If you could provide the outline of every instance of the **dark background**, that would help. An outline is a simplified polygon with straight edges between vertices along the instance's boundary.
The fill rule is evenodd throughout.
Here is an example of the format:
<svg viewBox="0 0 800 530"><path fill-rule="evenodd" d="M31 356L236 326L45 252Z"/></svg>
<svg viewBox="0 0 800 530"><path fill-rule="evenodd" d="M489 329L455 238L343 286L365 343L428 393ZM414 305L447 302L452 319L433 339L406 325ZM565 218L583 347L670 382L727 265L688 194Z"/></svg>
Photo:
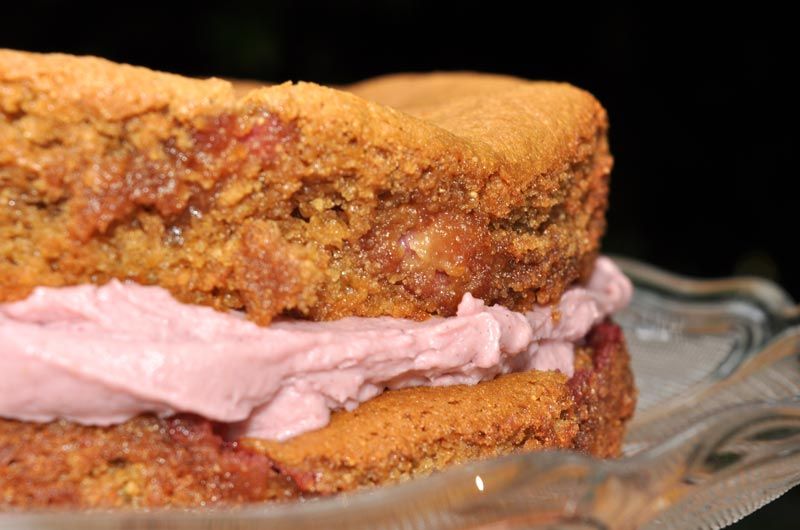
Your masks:
<svg viewBox="0 0 800 530"><path fill-rule="evenodd" d="M264 1L257 4L218 3L215 7L172 7L163 3L106 3L102 8L69 2L22 2L15 9L4 5L0 47L94 55L189 75L345 83L388 72L466 69L568 81L591 91L604 103L610 113L612 150L616 156L606 250L633 256L680 273L702 276L761 275L781 283L796 299L800 297L800 260L797 253L798 197L798 88L790 80L799 64L792 16L755 3L739 13L728 6L724 12L706 13L674 6L645 13L597 7L587 10L571 2L563 10L498 2L445 4L395 0L377 4L346 1L333 4ZM796 528L800 493L797 489L734 528Z"/></svg>

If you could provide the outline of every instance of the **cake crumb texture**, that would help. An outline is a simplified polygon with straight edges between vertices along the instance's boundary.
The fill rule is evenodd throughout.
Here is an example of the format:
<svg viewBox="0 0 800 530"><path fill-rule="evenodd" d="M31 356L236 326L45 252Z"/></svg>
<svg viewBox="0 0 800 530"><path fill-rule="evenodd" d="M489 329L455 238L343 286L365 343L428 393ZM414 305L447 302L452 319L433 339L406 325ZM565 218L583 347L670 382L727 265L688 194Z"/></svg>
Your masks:
<svg viewBox="0 0 800 530"><path fill-rule="evenodd" d="M264 325L280 314L318 320L377 315L423 319L431 315L453 315L464 293L517 310L557 301L567 286L588 277L603 232L611 161L606 141L606 112L590 94L566 84L526 81L502 76L463 73L387 76L338 90L307 83L238 87L219 79L197 80L92 58L0 50L0 302L23 299L34 287L102 283L114 278L164 287L185 302L246 311L247 318Z"/></svg>
<svg viewBox="0 0 800 530"><path fill-rule="evenodd" d="M163 420L146 415L112 427L81 426L63 421L41 424L0 419L0 509L64 508L129 508L226 506L265 501L279 501L325 495L400 482L472 460L525 451L548 449L573 449L602 458L619 455L626 421L632 416L636 398L628 356L620 329L609 321L596 326L577 353L577 371L570 380L560 373L535 371L511 374L478 385L405 389L386 392L351 412L336 412L327 427L281 442L248 439L233 443L223 441L212 422L184 415Z"/></svg>

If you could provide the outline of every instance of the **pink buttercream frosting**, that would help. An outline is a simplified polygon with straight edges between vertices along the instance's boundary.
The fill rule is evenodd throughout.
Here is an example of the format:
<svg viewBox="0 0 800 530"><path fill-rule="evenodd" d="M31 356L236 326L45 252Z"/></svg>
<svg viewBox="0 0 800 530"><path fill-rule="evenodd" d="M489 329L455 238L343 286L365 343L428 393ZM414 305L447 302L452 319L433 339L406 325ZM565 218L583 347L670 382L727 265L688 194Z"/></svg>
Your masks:
<svg viewBox="0 0 800 530"><path fill-rule="evenodd" d="M500 306L488 306L466 293L455 316L418 322L389 318L351 318L330 322L278 321L267 327L257 326L236 313L222 313L206 307L178 303L165 289L113 281L103 286L88 285L60 288L37 288L26 300L0 305L0 416L39 423L62 418L85 424L104 425L118 423L145 412L167 415L185 411L230 424L237 435L281 440L327 425L331 410L350 409L388 389L427 385L475 384L504 373L531 369L560 371L571 377L573 370L573 347L598 321L627 304L633 288L609 258L600 257L588 285L568 289L555 307L537 307L526 313L514 312ZM561 318L552 318L556 308Z"/></svg>

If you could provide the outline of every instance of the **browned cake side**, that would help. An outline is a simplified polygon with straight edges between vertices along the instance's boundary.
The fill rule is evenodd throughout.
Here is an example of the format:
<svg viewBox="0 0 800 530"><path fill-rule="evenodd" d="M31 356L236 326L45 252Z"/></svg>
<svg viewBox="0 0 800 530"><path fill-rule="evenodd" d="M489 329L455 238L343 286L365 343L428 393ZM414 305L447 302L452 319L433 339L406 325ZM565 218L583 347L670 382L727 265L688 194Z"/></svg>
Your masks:
<svg viewBox="0 0 800 530"><path fill-rule="evenodd" d="M609 168L605 111L590 94L565 84L529 82L506 77L472 74L389 77L353 86L350 93L301 82L257 89L239 97L230 83L215 79L200 81L95 59L0 50L0 302L23 298L34 286L102 283L114 277L163 286L183 301L246 310L248 317L265 325L277 314L301 315L313 319L383 315L417 318L452 314L464 292L517 310L557 300L565 288L588 273L603 231Z"/></svg>
<svg viewBox="0 0 800 530"><path fill-rule="evenodd" d="M609 322L595 326L585 347L578 350L576 375L570 379L556 372L529 372L508 375L473 387L463 386L407 389L387 392L350 412L336 412L329 426L282 443L248 440L230 445L213 433L211 423L195 418L158 419L142 416L117 427L100 428L57 422L46 425L0 420L0 508L71 507L136 507L225 505L332 493L397 482L466 461L520 451L553 448L576 449L602 458L619 454L625 422L633 413L636 395L621 329Z"/></svg>

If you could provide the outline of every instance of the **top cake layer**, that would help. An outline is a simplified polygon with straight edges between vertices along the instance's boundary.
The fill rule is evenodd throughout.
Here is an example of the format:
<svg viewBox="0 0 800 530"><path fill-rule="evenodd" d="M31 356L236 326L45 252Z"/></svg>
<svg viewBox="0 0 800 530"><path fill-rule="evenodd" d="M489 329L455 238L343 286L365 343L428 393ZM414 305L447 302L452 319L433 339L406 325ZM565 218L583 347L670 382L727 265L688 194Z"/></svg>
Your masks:
<svg viewBox="0 0 800 530"><path fill-rule="evenodd" d="M0 302L23 298L37 285L53 286L103 282L116 278L161 285L183 301L246 311L247 317L263 325L282 313L323 320L355 315L424 318L432 314L452 316L465 293L518 310L557 301L565 288L589 274L603 232L609 169L605 111L591 95L568 85L477 74L399 75L364 82L342 91L307 83L288 84L246 90L217 79L195 80L92 58L0 51Z"/></svg>

